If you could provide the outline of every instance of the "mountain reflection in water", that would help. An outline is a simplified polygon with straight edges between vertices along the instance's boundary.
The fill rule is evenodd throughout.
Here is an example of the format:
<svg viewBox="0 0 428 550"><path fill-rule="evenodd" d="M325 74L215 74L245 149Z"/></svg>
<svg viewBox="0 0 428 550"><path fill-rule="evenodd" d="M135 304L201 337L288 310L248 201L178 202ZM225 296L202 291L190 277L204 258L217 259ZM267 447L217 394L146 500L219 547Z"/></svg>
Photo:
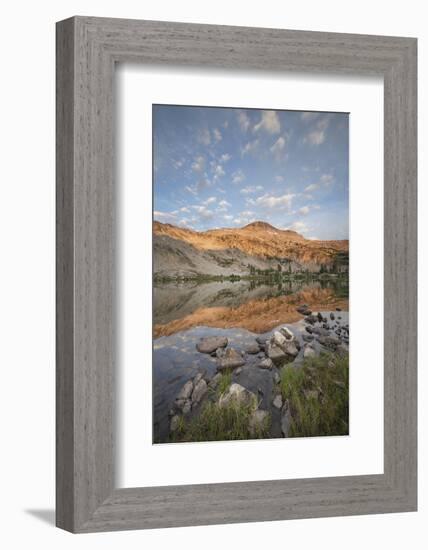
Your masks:
<svg viewBox="0 0 428 550"><path fill-rule="evenodd" d="M154 286L154 304L153 317L155 338L169 335L198 326L207 326L221 328L243 328L256 333L263 333L282 323L296 322L303 317L296 311L296 307L304 303L314 310L326 310L338 307L348 311L348 279L289 281L273 285L261 284L254 281L221 281L199 284L195 282L161 284Z"/></svg>

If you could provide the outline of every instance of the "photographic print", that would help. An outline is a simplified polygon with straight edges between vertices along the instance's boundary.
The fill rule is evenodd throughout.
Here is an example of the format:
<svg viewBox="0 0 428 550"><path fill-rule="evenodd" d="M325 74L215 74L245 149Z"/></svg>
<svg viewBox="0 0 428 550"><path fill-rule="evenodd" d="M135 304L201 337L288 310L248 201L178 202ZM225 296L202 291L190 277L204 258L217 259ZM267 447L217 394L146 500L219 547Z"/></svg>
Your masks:
<svg viewBox="0 0 428 550"><path fill-rule="evenodd" d="M349 115L344 113L165 105L153 106L153 443L173 443L347 435L349 431L349 149Z"/></svg>

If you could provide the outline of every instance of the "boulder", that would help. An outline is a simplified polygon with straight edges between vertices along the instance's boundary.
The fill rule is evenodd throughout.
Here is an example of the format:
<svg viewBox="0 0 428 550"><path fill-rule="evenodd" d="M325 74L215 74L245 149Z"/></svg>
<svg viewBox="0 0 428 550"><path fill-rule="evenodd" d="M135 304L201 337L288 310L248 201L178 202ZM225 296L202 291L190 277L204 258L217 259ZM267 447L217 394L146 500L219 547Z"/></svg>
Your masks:
<svg viewBox="0 0 428 550"><path fill-rule="evenodd" d="M273 380L275 384L279 384L281 379L280 380L280 376L278 372L276 370L273 374Z"/></svg>
<svg viewBox="0 0 428 550"><path fill-rule="evenodd" d="M305 358L315 357L316 356L316 352L314 348L309 344L306 344L304 349L303 356Z"/></svg>
<svg viewBox="0 0 428 550"><path fill-rule="evenodd" d="M281 394L277 394L273 400L273 406L279 410L282 408L283 403Z"/></svg>
<svg viewBox="0 0 428 550"><path fill-rule="evenodd" d="M249 420L249 432L252 437L256 437L260 435L265 431L268 426L269 418L269 413L264 410L258 409L253 412Z"/></svg>
<svg viewBox="0 0 428 550"><path fill-rule="evenodd" d="M218 361L217 369L220 370L237 368L245 364L245 360L239 352L232 348L228 348L223 356Z"/></svg>
<svg viewBox="0 0 428 550"><path fill-rule="evenodd" d="M237 383L232 383L229 387L220 397L218 403L219 407L224 407L229 405L234 402L235 402L241 405L245 405L253 407L255 410L257 407L257 399L256 395L239 384Z"/></svg>
<svg viewBox="0 0 428 550"><path fill-rule="evenodd" d="M334 350L335 348L341 344L341 340L335 336L320 336L318 340L320 344L324 345L323 346Z"/></svg>
<svg viewBox="0 0 428 550"><path fill-rule="evenodd" d="M193 384L192 380L188 380L184 385L177 396L176 401L176 402L183 401L189 399L193 391Z"/></svg>
<svg viewBox="0 0 428 550"><path fill-rule="evenodd" d="M236 376L240 375L242 371L242 367L238 367L234 372L234 373Z"/></svg>
<svg viewBox="0 0 428 550"><path fill-rule="evenodd" d="M260 348L257 342L252 342L245 347L245 352L248 354L257 354L260 352Z"/></svg>
<svg viewBox="0 0 428 550"><path fill-rule="evenodd" d="M276 331L275 331L271 339L271 343L281 347L286 344L287 340L287 339L282 332Z"/></svg>
<svg viewBox="0 0 428 550"><path fill-rule="evenodd" d="M286 354L282 348L275 344L269 342L266 352L269 358L273 361L282 361L286 359Z"/></svg>
<svg viewBox="0 0 428 550"><path fill-rule="evenodd" d="M184 416L185 415L189 414L191 410L192 404L190 400L187 400L184 404L182 408L182 412Z"/></svg>
<svg viewBox="0 0 428 550"><path fill-rule="evenodd" d="M273 367L273 363L272 359L268 357L268 358L263 359L258 365L259 368L271 370Z"/></svg>
<svg viewBox="0 0 428 550"><path fill-rule="evenodd" d="M198 383L203 377L203 373L200 372L198 373L197 374L193 380L193 383L195 387Z"/></svg>
<svg viewBox="0 0 428 550"><path fill-rule="evenodd" d="M314 340L314 337L310 334L306 335L308 334L302 334L302 338L304 341L305 342L310 342Z"/></svg>
<svg viewBox="0 0 428 550"><path fill-rule="evenodd" d="M331 312L330 315L330 319L333 320L335 319L335 317L334 313Z"/></svg>
<svg viewBox="0 0 428 550"><path fill-rule="evenodd" d="M314 327L313 329L313 333L318 335L321 336L329 336L330 332L326 329L321 327Z"/></svg>
<svg viewBox="0 0 428 550"><path fill-rule="evenodd" d="M228 338L221 336L216 336L210 337L201 338L199 342L196 345L197 350L202 353L210 354L215 352L219 348L225 348L228 343Z"/></svg>
<svg viewBox="0 0 428 550"><path fill-rule="evenodd" d="M206 382L204 379L200 379L198 383L195 386L193 390L191 398L192 400L192 406L199 403L204 396L207 392L208 391L208 387Z"/></svg>
<svg viewBox="0 0 428 550"><path fill-rule="evenodd" d="M317 317L312 313L311 315L305 317L305 322L306 322L313 325L317 321Z"/></svg>
<svg viewBox="0 0 428 550"><path fill-rule="evenodd" d="M290 341L294 341L295 337L293 332L288 328L284 326L280 328L280 332L286 339Z"/></svg>
<svg viewBox="0 0 428 550"><path fill-rule="evenodd" d="M222 377L222 375L221 373L217 373L211 380L208 385L210 388L215 389L218 385Z"/></svg>

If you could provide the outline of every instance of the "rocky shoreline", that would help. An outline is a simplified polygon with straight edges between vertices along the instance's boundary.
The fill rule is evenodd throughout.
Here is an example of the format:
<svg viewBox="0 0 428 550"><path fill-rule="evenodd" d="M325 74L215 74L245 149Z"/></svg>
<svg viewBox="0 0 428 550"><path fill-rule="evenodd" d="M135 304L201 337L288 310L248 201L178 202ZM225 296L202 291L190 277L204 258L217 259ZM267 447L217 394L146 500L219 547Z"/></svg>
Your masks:
<svg viewBox="0 0 428 550"><path fill-rule="evenodd" d="M272 426L270 433L270 437L288 437L292 418L292 413L289 401L282 396L280 388L281 372L285 366L299 368L304 360L317 357L324 351L344 356L349 354L349 324L343 321L341 308L328 312L312 312L307 304L301 304L295 310L304 317L304 330L297 332L286 326L277 327L269 337L257 336L240 350L235 348L229 338L223 335L203 337L196 344L197 353L209 355L216 364L216 374L210 373L203 369L185 383L176 396L169 411L170 425L169 423L170 440L174 440L174 436L183 424L198 417L204 405L208 402L221 409L233 403L250 408L249 431L250 437L257 437L268 424ZM266 396L260 388L249 388L248 379L256 372L252 369L259 369L270 374L272 382L269 386L270 394ZM227 373L231 375L229 386L219 393L218 388L223 376ZM309 390L304 393L306 399L319 399L320 390Z"/></svg>

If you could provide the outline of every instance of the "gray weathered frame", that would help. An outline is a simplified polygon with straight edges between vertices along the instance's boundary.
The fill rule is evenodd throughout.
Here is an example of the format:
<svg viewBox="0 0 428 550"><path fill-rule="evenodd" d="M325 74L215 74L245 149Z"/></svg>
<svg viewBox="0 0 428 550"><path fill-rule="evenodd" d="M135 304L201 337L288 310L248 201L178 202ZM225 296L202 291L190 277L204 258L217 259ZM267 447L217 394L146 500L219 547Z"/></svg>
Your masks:
<svg viewBox="0 0 428 550"><path fill-rule="evenodd" d="M417 66L416 39L410 38L343 34L82 17L76 17L57 23L57 457L57 526L73 532L84 532L289 519L294 518L413 511L417 509L417 441L416 262ZM307 71L381 75L384 79L384 155L385 219L384 408L384 473L379 475L166 487L115 489L114 480L114 362L115 219L113 101L114 63L127 61L148 64L188 65L259 71Z"/></svg>

